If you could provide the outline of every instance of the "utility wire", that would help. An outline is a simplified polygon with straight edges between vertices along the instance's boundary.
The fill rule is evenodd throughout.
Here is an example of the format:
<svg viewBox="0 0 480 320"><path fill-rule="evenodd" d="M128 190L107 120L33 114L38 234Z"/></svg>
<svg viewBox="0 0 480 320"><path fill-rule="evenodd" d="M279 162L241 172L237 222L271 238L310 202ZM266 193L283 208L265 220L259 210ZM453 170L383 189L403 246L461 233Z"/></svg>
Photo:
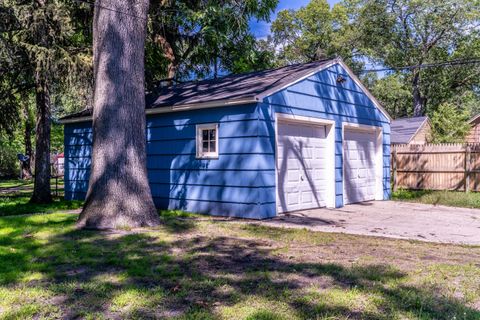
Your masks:
<svg viewBox="0 0 480 320"><path fill-rule="evenodd" d="M415 65L398 67L393 67L377 69L368 69L360 71L360 73L386 72L391 71L410 70L417 69L436 68L434 67L450 66L467 65L476 64L480 64L480 59L459 59L455 60L440 62ZM92 7L96 7L117 13L137 18L145 21L146 19L142 17L126 12L121 11L94 3L84 0L72 0L78 3L86 4ZM162 14L165 12L177 12L180 10L172 9L165 9L160 13Z"/></svg>
<svg viewBox="0 0 480 320"><path fill-rule="evenodd" d="M107 10L113 12L129 16L137 18L142 20L146 20L145 18L132 14L107 7L97 4L82 0L74 0L75 2L80 3L86 4L92 7L96 7Z"/></svg>
<svg viewBox="0 0 480 320"><path fill-rule="evenodd" d="M405 70L422 69L439 67L446 66L470 65L473 64L480 64L480 59L459 59L455 60L440 62L423 64L407 66L399 67L395 67L376 69L368 69L360 71L361 73L378 72L396 71Z"/></svg>
<svg viewBox="0 0 480 320"><path fill-rule="evenodd" d="M145 21L148 19L126 12L117 10L109 7L103 6L98 4L83 0L72 0L75 2L83 4L86 4L92 7L96 7L113 12L129 16L140 19ZM165 12L178 12L181 10L171 9L163 9L162 8L161 13L162 14ZM153 15L156 16L158 15Z"/></svg>

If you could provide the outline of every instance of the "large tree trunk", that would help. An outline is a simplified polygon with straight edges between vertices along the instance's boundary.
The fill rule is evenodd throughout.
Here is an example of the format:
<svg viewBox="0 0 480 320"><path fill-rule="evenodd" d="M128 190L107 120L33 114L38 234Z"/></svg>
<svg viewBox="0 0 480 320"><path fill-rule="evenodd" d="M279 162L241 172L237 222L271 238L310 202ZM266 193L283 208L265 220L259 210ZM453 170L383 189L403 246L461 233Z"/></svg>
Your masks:
<svg viewBox="0 0 480 320"><path fill-rule="evenodd" d="M35 166L34 187L33 194L30 201L33 203L49 203L52 201L50 184L51 169L50 164L50 133L51 129L50 116L50 95L47 80L42 70L37 70L35 76L36 106L36 116L37 120L36 125L36 137L35 160Z"/></svg>
<svg viewBox="0 0 480 320"><path fill-rule="evenodd" d="M93 146L91 172L85 204L77 223L79 227L99 229L154 226L159 224L159 217L155 209L148 182L146 166L146 129L145 106L144 65L144 50L147 12L149 4L148 0L96 0L93 31L94 35L94 67L95 81L93 123Z"/></svg>
<svg viewBox="0 0 480 320"><path fill-rule="evenodd" d="M424 112L424 100L421 94L419 81L420 83L420 71L418 70L414 70L413 75L412 87L413 95L413 116L415 117L419 116L423 116Z"/></svg>

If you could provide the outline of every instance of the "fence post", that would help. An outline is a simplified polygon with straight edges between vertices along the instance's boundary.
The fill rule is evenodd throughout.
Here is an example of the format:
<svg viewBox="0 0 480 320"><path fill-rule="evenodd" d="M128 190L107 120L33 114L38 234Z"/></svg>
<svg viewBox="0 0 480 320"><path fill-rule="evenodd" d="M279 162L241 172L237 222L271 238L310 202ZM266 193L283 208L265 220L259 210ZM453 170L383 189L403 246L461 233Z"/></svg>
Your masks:
<svg viewBox="0 0 480 320"><path fill-rule="evenodd" d="M466 145L465 152L465 192L467 192L468 194L470 187L470 174L471 152L470 147L467 143Z"/></svg>
<svg viewBox="0 0 480 320"><path fill-rule="evenodd" d="M393 155L392 160L393 178L393 191L395 192L397 189L397 151L395 146L393 146Z"/></svg>

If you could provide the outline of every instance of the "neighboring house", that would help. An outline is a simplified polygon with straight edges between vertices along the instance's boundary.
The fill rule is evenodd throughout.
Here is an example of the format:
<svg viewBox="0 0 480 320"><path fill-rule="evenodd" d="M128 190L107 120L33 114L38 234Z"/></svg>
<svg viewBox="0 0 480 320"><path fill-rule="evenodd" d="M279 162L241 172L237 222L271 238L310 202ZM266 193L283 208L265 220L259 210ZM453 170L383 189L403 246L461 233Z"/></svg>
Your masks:
<svg viewBox="0 0 480 320"><path fill-rule="evenodd" d="M163 89L159 94L147 96L147 166L152 195L157 207L183 210L201 213L259 219L272 217L282 212L321 207L340 207L347 203L388 199L390 195L390 117L340 58L231 76L218 79L186 83ZM65 199L84 199L88 185L92 140L91 111L87 110L61 120L65 125Z"/></svg>
<svg viewBox="0 0 480 320"><path fill-rule="evenodd" d="M52 157L53 161L53 174L56 176L63 176L64 174L64 153L60 153L60 154L55 155Z"/></svg>
<svg viewBox="0 0 480 320"><path fill-rule="evenodd" d="M391 144L425 144L430 142L431 140L432 129L430 121L428 117L423 116L421 117L401 118L393 120L391 123Z"/></svg>
<svg viewBox="0 0 480 320"><path fill-rule="evenodd" d="M477 115L470 119L469 123L471 126L471 128L469 132L466 137L466 142L469 143L480 143L480 114Z"/></svg>

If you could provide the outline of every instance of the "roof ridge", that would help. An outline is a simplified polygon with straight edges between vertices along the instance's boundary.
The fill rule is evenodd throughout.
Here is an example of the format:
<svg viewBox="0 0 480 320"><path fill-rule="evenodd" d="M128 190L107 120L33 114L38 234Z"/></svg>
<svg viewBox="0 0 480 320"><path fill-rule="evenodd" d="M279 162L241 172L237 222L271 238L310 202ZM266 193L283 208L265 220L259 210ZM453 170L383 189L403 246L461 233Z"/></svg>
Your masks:
<svg viewBox="0 0 480 320"><path fill-rule="evenodd" d="M324 63L327 61L332 61L337 59L333 57L329 58L307 62L301 63L289 64L275 68L265 69L240 73L232 73L221 77L215 78L188 81L176 84L172 86L161 87L160 90L165 89L169 89L173 87L177 88L186 86L194 84L197 85L207 83L211 84L216 82L220 82L228 78L234 78L256 74L265 73L280 70L282 69L316 64Z"/></svg>
<svg viewBox="0 0 480 320"><path fill-rule="evenodd" d="M428 116L425 115L425 116L408 117L405 117L395 118L394 121L399 120L417 119L422 118L428 118Z"/></svg>

